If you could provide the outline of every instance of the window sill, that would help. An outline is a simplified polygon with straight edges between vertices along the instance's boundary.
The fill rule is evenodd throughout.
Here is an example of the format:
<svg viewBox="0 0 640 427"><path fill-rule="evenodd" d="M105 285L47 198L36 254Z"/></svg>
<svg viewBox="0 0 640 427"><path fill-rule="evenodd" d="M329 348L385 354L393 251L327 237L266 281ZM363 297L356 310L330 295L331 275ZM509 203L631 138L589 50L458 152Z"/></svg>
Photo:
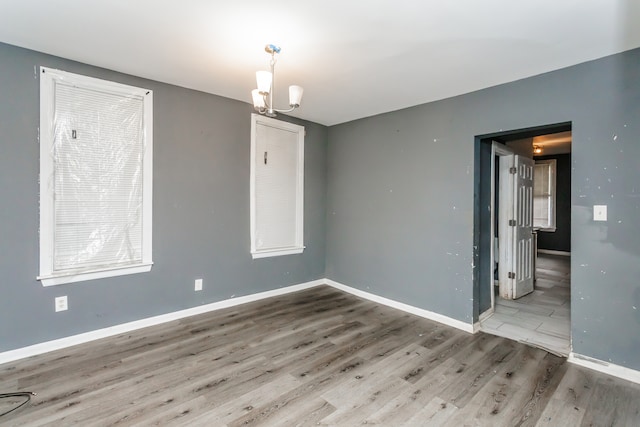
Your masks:
<svg viewBox="0 0 640 427"><path fill-rule="evenodd" d="M131 274L141 273L150 271L153 263L149 263L147 264L140 264L96 271L79 271L39 276L38 275L37 280L40 280L45 287L90 280L112 277Z"/></svg>
<svg viewBox="0 0 640 427"><path fill-rule="evenodd" d="M286 248L282 248L256 251L252 252L252 258L255 259L270 257L281 256L286 255L299 254L303 252L305 248L303 245L302 247Z"/></svg>

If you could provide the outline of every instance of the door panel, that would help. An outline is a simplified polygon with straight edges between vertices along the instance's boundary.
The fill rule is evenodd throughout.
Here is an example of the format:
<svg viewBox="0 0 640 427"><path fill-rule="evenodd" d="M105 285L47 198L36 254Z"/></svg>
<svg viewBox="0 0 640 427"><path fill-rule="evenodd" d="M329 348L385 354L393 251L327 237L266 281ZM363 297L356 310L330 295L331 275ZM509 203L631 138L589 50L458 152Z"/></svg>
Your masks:
<svg viewBox="0 0 640 427"><path fill-rule="evenodd" d="M533 291L534 266L533 261L533 190L534 160L517 155L500 157L501 180L500 185L500 194L507 196L500 199L500 244L499 287L500 297L507 299L517 299Z"/></svg>
<svg viewBox="0 0 640 427"><path fill-rule="evenodd" d="M499 179L499 207L498 211L499 221L499 244L498 265L499 293L502 298L509 299L513 299L513 283L512 272L514 272L514 239L514 227L510 226L509 222L514 218L514 206L515 202L514 185L514 175L509 172L514 168L515 154L499 157L500 178Z"/></svg>
<svg viewBox="0 0 640 427"><path fill-rule="evenodd" d="M528 158L516 155L514 161L516 170L515 179L515 197L516 221L514 233L514 267L515 279L513 286L512 298L515 299L525 295L533 291L533 231L533 189L534 161Z"/></svg>

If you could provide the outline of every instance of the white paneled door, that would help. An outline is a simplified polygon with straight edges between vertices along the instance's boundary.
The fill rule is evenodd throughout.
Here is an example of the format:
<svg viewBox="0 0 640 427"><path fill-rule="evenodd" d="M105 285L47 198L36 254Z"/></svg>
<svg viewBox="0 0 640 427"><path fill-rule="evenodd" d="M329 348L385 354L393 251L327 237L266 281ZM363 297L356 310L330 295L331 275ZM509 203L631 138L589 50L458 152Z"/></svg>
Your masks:
<svg viewBox="0 0 640 427"><path fill-rule="evenodd" d="M500 270L499 285L500 297L507 299L517 299L533 291L534 277L533 204L533 192L534 160L514 154L509 156L502 157L500 161L501 173L500 246Z"/></svg>
<svg viewBox="0 0 640 427"><path fill-rule="evenodd" d="M514 187L516 194L514 194L515 202L515 217L516 219L514 237L515 271L515 279L512 286L513 290L513 299L519 298L533 291L534 281L533 261L534 257L533 226L533 190L534 160L517 155L515 155L515 166L516 170Z"/></svg>

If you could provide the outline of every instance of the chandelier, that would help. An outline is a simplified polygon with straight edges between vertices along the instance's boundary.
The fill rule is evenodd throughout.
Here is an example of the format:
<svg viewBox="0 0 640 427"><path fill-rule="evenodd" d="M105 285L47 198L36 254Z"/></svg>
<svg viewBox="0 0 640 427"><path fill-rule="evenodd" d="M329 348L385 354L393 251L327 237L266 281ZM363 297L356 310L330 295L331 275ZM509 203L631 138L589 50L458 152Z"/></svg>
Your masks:
<svg viewBox="0 0 640 427"><path fill-rule="evenodd" d="M300 106L303 90L302 86L293 85L289 86L289 109L279 109L275 108L273 103L274 81L274 68L277 61L276 54L280 53L281 48L271 44L265 46L265 51L271 55L270 66L270 71L260 71L256 72L256 79L258 88L253 90L252 94L254 109L261 114L271 117L275 117L277 112L286 113L291 111Z"/></svg>

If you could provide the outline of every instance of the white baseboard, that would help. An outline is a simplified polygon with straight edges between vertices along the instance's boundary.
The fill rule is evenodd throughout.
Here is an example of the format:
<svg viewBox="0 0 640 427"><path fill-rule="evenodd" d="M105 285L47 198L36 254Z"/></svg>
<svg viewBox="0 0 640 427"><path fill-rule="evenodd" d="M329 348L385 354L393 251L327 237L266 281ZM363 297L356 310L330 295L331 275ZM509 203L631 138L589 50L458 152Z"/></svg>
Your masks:
<svg viewBox="0 0 640 427"><path fill-rule="evenodd" d="M335 288L362 298L378 303L416 315L425 318L471 333L476 332L473 324L463 322L459 320L440 314L406 304L357 289L348 286L329 279L325 279L326 284Z"/></svg>
<svg viewBox="0 0 640 427"><path fill-rule="evenodd" d="M235 306L272 297L308 289L322 285L327 285L359 297L397 309L453 327L474 334L479 328L479 324L469 324L438 313L433 312L353 288L329 279L320 279L314 281L230 299L135 321L58 339L0 353L0 364L2 364L99 339L117 335L152 326L192 316ZM640 371L639 371L571 352L567 361L574 364L636 383L640 384Z"/></svg>
<svg viewBox="0 0 640 427"><path fill-rule="evenodd" d="M571 352L568 359L569 362L587 368L613 376L629 381L640 384L640 371L617 365L597 359Z"/></svg>
<svg viewBox="0 0 640 427"><path fill-rule="evenodd" d="M117 325L33 345L0 353L0 364L6 363L68 347L89 342L95 340L117 335L152 326L192 316L264 299L315 287L326 283L325 279L321 279L300 284L225 300L174 312Z"/></svg>
<svg viewBox="0 0 640 427"><path fill-rule="evenodd" d="M571 256L571 252L562 251L543 249L538 249L537 252L539 253L552 255L567 256Z"/></svg>

